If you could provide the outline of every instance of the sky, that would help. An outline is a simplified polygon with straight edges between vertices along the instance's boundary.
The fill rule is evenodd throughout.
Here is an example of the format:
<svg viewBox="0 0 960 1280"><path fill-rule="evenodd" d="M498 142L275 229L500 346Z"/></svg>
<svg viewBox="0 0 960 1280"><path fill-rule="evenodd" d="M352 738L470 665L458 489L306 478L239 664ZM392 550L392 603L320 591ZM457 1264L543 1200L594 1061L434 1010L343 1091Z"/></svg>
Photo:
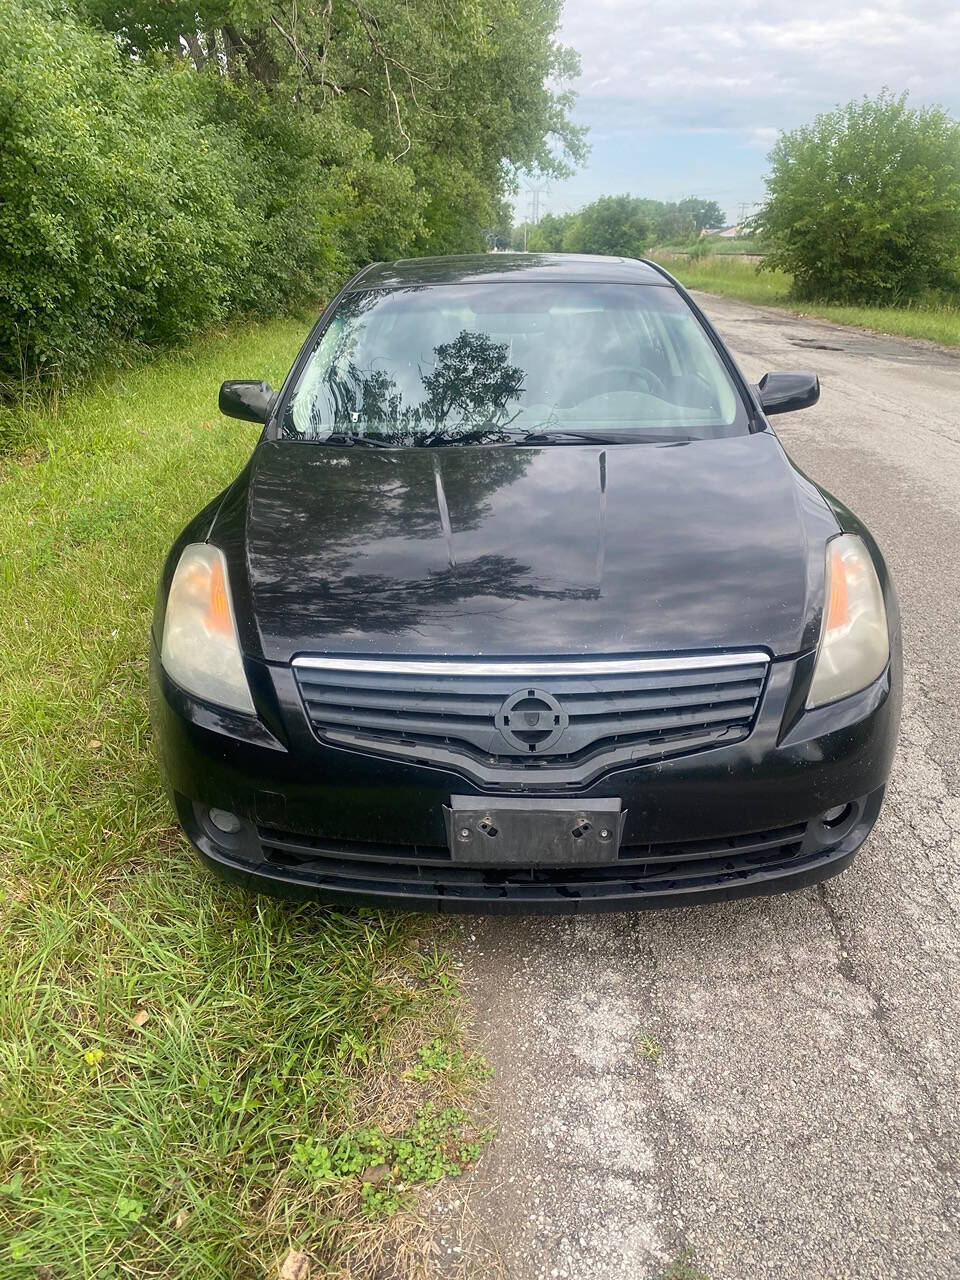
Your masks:
<svg viewBox="0 0 960 1280"><path fill-rule="evenodd" d="M540 210L560 213L576 209L603 194L632 193L671 201L691 194L716 200L732 223L763 196L767 154L778 133L811 121L820 112L887 86L896 92L908 89L913 105L939 104L960 117L960 5L934 0L882 0L866 5L843 0L685 0L566 0L561 39L582 55L575 121L590 127L591 158L572 180L553 183L540 200ZM529 213L531 196L523 189L515 200L519 220Z"/></svg>

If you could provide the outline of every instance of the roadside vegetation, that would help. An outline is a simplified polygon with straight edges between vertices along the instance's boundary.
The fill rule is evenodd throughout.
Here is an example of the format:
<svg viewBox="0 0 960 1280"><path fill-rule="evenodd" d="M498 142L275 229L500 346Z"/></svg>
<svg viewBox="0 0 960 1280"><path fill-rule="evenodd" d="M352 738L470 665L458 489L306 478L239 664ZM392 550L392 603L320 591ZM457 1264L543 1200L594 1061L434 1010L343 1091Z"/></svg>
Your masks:
<svg viewBox="0 0 960 1280"><path fill-rule="evenodd" d="M303 1254L301 1275L374 1274L376 1257L418 1250L417 1192L475 1159L490 1132L470 1107L484 1070L463 1044L455 974L431 922L416 917L273 903L224 886L202 868L173 824L150 747L146 703L146 654L154 591L162 556L181 524L240 469L258 429L222 419L215 410L217 384L226 373L281 379L306 327L303 319L232 328L141 367L117 371L53 407L18 415L16 452L0 461L0 1174L0 1277L277 1277L288 1254Z"/></svg>
<svg viewBox="0 0 960 1280"><path fill-rule="evenodd" d="M709 255L728 256L764 256L768 250L767 242L756 236L740 235L722 239L709 234L695 241L657 244L649 251L648 256L656 257L659 255L673 253L683 255L705 256Z"/></svg>
<svg viewBox="0 0 960 1280"><path fill-rule="evenodd" d="M927 340L948 346L960 346L960 299L955 300L949 295L920 298L901 305L873 306L817 301L797 300L790 274L774 269L760 269L757 264L719 255L692 260L666 256L658 259L666 269L687 287L739 299L756 304L779 307L841 324L886 334Z"/></svg>
<svg viewBox="0 0 960 1280"><path fill-rule="evenodd" d="M521 7L503 0L372 0L295 4L268 0L0 0L0 399L68 383L137 349L171 347L230 316L272 316L319 300L364 262L410 255L481 250L509 220L506 201L518 169L560 177L585 155L583 135L568 119L578 59L556 41L562 0L533 0Z"/></svg>
<svg viewBox="0 0 960 1280"><path fill-rule="evenodd" d="M769 156L766 200L755 218L756 231L771 244L765 267L789 272L793 295L800 300L873 306L921 301L933 291L960 296L960 125L938 107L911 109L905 95L896 97L886 91L874 100L865 98L818 117L810 126L782 134Z"/></svg>
<svg viewBox="0 0 960 1280"><path fill-rule="evenodd" d="M766 200L739 236L721 240L709 232L723 224L723 213L714 203L692 198L673 204L630 196L603 197L575 213L544 216L537 226L514 230L514 248L525 233L528 247L539 250L621 254L658 260L685 285L763 305L786 307L842 324L954 346L960 345L960 125L938 107L912 108L906 96L883 91L876 99L860 99L816 118L810 125L781 135L769 156Z"/></svg>
<svg viewBox="0 0 960 1280"><path fill-rule="evenodd" d="M905 95L897 97L885 91L877 99L861 99L817 118L810 126L782 135L771 152L767 200L750 224L753 234L744 241L703 240L681 252L678 244L661 246L650 253L687 286L766 305L786 307L842 324L960 347L960 126L938 108L911 109ZM762 244L763 260L758 265L729 255L730 245Z"/></svg>

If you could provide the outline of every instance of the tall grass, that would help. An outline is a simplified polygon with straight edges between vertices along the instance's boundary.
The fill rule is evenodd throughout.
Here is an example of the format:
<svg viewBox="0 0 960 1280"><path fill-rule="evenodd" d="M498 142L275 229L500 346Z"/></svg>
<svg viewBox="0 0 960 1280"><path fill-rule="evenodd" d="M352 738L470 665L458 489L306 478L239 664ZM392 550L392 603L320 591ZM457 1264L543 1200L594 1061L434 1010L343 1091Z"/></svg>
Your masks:
<svg viewBox="0 0 960 1280"><path fill-rule="evenodd" d="M404 1176L430 1180L448 1167L435 1151L470 1126L450 1105L469 1093L475 1068L458 1049L454 977L422 919L276 904L222 885L201 868L173 823L150 748L146 706L146 656L154 586L165 549L185 520L236 473L256 440L257 429L221 419L215 410L217 384L226 375L282 378L305 326L276 322L214 336L181 355L122 372L48 410L24 412L18 420L18 453L0 461L0 1105L0 1276L233 1278L275 1275L288 1248L301 1248L329 1268L375 1253L402 1219L394 1175L365 1190L357 1168L404 1133L412 1137ZM327 1163L305 1162L296 1152L332 1151Z"/></svg>
<svg viewBox="0 0 960 1280"><path fill-rule="evenodd" d="M923 339L950 346L960 346L960 303L935 298L902 307L847 306L833 303L799 302L791 297L792 277L781 271L759 270L757 265L718 255L712 255L695 262L681 259L664 260L663 265L686 286L763 305L780 306L801 314L814 316L834 322L892 335Z"/></svg>
<svg viewBox="0 0 960 1280"><path fill-rule="evenodd" d="M658 253L686 254L695 253L699 249L705 249L707 253L723 256L762 255L767 252L767 244L758 238L749 236L723 239L717 237L705 236L691 242L661 245L650 251L655 258Z"/></svg>

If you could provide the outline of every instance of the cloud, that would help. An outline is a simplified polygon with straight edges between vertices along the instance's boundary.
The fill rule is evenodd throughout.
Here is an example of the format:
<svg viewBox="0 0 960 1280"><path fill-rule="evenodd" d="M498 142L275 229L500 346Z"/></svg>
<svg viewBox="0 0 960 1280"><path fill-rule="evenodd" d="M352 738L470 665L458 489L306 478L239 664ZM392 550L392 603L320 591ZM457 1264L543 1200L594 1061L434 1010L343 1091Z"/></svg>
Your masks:
<svg viewBox="0 0 960 1280"><path fill-rule="evenodd" d="M775 127L754 127L748 131L747 145L766 152L770 149L776 140L779 132Z"/></svg>
<svg viewBox="0 0 960 1280"><path fill-rule="evenodd" d="M841 0L767 0L763 4L752 0L690 0L684 5L664 0L566 0L562 39L580 52L583 64L577 118L605 136L671 131L733 131L742 133L745 146L767 148L780 128L792 128L839 103L888 86L896 92L908 88L915 104L939 103L960 115L960 8L951 0L877 0L873 3L847 5Z"/></svg>

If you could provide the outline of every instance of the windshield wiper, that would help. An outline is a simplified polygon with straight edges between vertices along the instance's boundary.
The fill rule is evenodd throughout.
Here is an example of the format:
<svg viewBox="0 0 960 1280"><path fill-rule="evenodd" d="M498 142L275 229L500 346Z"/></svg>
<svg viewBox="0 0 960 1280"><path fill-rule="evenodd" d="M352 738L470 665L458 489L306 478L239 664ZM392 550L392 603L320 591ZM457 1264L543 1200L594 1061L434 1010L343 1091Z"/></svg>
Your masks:
<svg viewBox="0 0 960 1280"><path fill-rule="evenodd" d="M651 443L670 445L690 443L688 437L666 435L661 432L644 432L627 428L613 432L548 429L522 430L485 425L460 435L445 436L439 432L434 432L424 440L404 442L410 447L473 445L477 444L490 446L538 444L551 445L590 443L605 445L627 443ZM313 438L312 443L384 449L397 447L397 443L343 431L333 431L321 438Z"/></svg>
<svg viewBox="0 0 960 1280"><path fill-rule="evenodd" d="M483 444L499 444L515 442L517 432L488 421L459 434L446 434L439 428L422 440L417 442L420 447L426 447Z"/></svg>
<svg viewBox="0 0 960 1280"><path fill-rule="evenodd" d="M372 448L392 448L391 444L386 441L378 440L374 438L340 431L335 431L320 439L315 439L314 443L365 447Z"/></svg>
<svg viewBox="0 0 960 1280"><path fill-rule="evenodd" d="M643 432L626 429L610 433L556 429L531 431L517 438L514 442L525 444L555 444L588 442L602 444L635 443L649 443L672 444L688 443L690 438L668 435L658 432Z"/></svg>

